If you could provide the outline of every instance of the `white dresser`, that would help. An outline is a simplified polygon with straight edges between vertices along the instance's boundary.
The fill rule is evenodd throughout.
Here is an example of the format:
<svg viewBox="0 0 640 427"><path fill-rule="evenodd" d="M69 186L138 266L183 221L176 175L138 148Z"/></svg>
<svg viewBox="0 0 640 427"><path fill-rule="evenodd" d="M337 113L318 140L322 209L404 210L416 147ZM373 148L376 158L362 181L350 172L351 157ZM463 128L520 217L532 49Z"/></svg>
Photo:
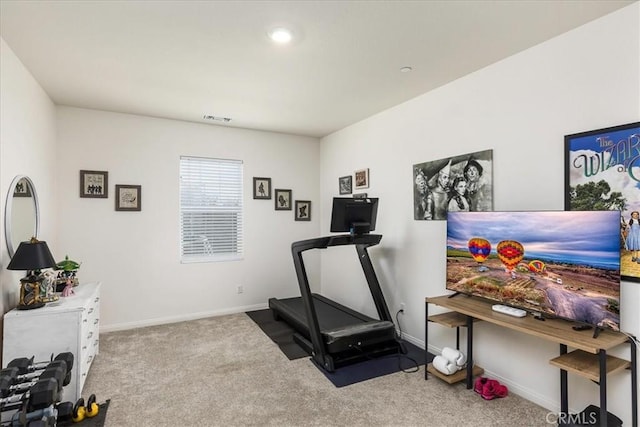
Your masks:
<svg viewBox="0 0 640 427"><path fill-rule="evenodd" d="M54 357L61 352L72 352L74 356L74 365L72 370L71 381L64 389L62 400L74 402L80 397L90 367L99 350L100 283L80 284L74 288L75 295L63 298L38 309L24 310L13 309L4 315L3 368L14 358L35 356L35 362L50 360L52 353Z"/></svg>

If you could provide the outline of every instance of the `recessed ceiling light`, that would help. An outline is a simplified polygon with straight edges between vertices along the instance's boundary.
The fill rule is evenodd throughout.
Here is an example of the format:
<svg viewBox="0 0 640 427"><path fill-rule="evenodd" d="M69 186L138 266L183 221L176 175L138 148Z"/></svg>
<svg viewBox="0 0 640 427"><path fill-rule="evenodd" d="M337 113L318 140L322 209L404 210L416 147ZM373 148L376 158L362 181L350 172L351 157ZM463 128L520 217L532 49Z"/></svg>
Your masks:
<svg viewBox="0 0 640 427"><path fill-rule="evenodd" d="M268 33L271 40L277 43L281 44L285 44L291 41L293 37L291 31L283 27L279 27L272 30Z"/></svg>
<svg viewBox="0 0 640 427"><path fill-rule="evenodd" d="M406 66L401 68L400 67L400 71L403 73L407 73L412 71L413 70L412 67L408 66Z"/></svg>

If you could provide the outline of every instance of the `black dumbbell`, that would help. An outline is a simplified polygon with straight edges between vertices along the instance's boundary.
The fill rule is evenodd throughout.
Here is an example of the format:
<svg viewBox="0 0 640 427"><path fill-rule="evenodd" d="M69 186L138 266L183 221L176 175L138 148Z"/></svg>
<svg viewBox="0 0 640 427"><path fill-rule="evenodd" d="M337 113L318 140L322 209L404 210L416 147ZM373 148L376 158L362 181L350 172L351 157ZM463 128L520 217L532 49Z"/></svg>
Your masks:
<svg viewBox="0 0 640 427"><path fill-rule="evenodd" d="M34 357L28 358L18 358L14 359L7 364L7 367L17 367L22 375L32 372L45 369L52 363L58 361L65 361L69 376L74 364L74 355L70 352L62 352L53 358L53 353L51 361L33 363Z"/></svg>
<svg viewBox="0 0 640 427"><path fill-rule="evenodd" d="M57 380L53 378L40 379L36 382L27 390L23 393L14 395L0 399L0 411L17 409L19 407L23 407L25 411L32 411L45 408L55 403L59 400L60 394L59 384Z"/></svg>
<svg viewBox="0 0 640 427"><path fill-rule="evenodd" d="M65 384L66 371L66 366L64 361L60 361L55 364L40 372L38 376L28 379L23 376L18 374L19 370L15 367L3 369L0 373L0 397L5 398L14 392L21 393L25 392L33 386L38 380L51 378L55 380L60 392ZM21 382L26 380L28 382Z"/></svg>
<svg viewBox="0 0 640 427"><path fill-rule="evenodd" d="M32 427L55 427L57 424L58 411L54 405L49 405L47 407L35 410L29 411L25 408L17 412L12 416L10 426L13 427L23 427L27 426Z"/></svg>

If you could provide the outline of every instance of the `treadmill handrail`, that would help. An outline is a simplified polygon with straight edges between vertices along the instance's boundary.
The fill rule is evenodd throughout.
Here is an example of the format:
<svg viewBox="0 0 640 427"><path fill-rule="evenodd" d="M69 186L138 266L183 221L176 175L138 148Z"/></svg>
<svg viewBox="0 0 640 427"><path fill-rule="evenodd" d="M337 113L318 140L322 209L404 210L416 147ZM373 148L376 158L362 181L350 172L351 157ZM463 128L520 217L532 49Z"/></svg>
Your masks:
<svg viewBox="0 0 640 427"><path fill-rule="evenodd" d="M312 249L322 249L333 246L354 245L363 245L367 247L376 245L381 241L382 235L374 234L350 235L352 234L342 234L340 235L327 236L316 238L293 242L291 247L293 252L303 252Z"/></svg>

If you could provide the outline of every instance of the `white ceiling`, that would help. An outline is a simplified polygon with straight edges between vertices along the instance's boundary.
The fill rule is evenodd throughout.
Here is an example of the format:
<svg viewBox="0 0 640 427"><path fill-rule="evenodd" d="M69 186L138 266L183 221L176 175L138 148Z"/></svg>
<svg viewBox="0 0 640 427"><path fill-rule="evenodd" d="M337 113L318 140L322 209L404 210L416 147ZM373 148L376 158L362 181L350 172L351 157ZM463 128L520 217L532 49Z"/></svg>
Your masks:
<svg viewBox="0 0 640 427"><path fill-rule="evenodd" d="M232 118L231 122L222 125L321 137L634 2L613 0L391 1L66 1L24 1L0 0L0 34L56 104L205 123L204 114ZM292 27L297 39L289 46L276 46L265 37L268 30L277 25ZM414 68L409 74L398 71L404 65Z"/></svg>

